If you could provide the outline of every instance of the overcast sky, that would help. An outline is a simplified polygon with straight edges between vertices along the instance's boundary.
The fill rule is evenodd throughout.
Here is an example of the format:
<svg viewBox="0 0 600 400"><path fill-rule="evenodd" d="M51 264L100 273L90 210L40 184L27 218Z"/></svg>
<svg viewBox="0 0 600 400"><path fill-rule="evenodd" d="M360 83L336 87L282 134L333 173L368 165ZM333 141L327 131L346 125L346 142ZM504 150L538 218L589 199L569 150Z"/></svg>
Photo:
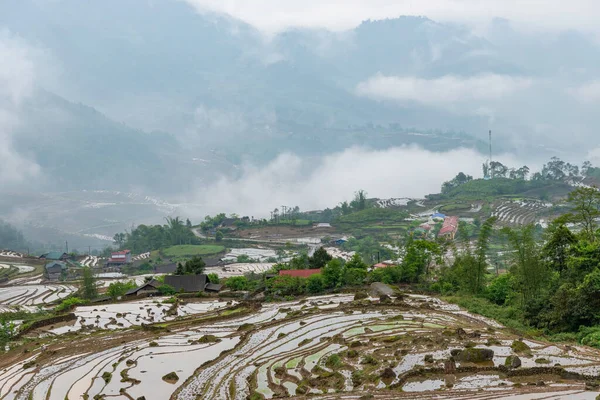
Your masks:
<svg viewBox="0 0 600 400"><path fill-rule="evenodd" d="M275 32L292 26L315 27L324 27L334 30L342 30L351 28L366 19L379 19L404 15L423 15L438 21L451 21L470 24L478 29L484 29L487 23L497 17L509 19L515 22L518 27L525 29L577 29L599 33L600 1L594 0L411 0L185 0L202 10L224 12L249 23L266 32Z"/></svg>

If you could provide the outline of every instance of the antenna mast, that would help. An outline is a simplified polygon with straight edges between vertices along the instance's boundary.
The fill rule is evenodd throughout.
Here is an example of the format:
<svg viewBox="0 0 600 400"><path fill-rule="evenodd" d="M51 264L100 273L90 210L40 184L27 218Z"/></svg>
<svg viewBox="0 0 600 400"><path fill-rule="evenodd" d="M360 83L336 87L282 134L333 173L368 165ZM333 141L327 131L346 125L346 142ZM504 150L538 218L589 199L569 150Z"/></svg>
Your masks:
<svg viewBox="0 0 600 400"><path fill-rule="evenodd" d="M492 161L492 132L493 131L489 130L489 166L490 170L489 172L490 178L493 178Z"/></svg>

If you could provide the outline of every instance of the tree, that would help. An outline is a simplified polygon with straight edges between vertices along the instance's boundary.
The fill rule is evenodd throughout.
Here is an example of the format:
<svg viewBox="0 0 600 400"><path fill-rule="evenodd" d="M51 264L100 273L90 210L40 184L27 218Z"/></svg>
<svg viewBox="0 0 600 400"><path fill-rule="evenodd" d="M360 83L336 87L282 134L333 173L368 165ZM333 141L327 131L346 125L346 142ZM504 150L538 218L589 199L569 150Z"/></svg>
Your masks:
<svg viewBox="0 0 600 400"><path fill-rule="evenodd" d="M209 273L207 276L208 279L210 283L217 284L221 283L220 282L219 276L215 273Z"/></svg>
<svg viewBox="0 0 600 400"><path fill-rule="evenodd" d="M460 172L460 173L456 175L457 176L450 181L446 182L443 183L442 188L442 193L447 193L451 190L455 188L468 182L473 180L473 176L467 175L462 172Z"/></svg>
<svg viewBox="0 0 600 400"><path fill-rule="evenodd" d="M357 253L352 256L352 258L346 263L345 267L348 269L356 269L367 270L368 266L363 260L361 256Z"/></svg>
<svg viewBox="0 0 600 400"><path fill-rule="evenodd" d="M591 242L596 242L596 232L598 228L597 219L600 218L600 192L597 187L580 187L569 194L568 201L573 207L573 211L566 217L572 222L580 225L582 237Z"/></svg>
<svg viewBox="0 0 600 400"><path fill-rule="evenodd" d="M546 266L542 261L539 247L535 239L535 225L530 225L520 229L509 229L507 228L503 231L507 234L512 250L512 265L510 271L514 279L515 287L520 294L522 301L522 305L526 304L539 297L540 292L549 278L547 273Z"/></svg>
<svg viewBox="0 0 600 400"><path fill-rule="evenodd" d="M125 243L126 238L126 234L124 233L118 233L113 236L113 240L116 246L120 249L122 248L124 243Z"/></svg>
<svg viewBox="0 0 600 400"><path fill-rule="evenodd" d="M318 294L323 292L324 288L324 283L323 278L321 274L316 274L308 277L307 280L306 288L309 294Z"/></svg>
<svg viewBox="0 0 600 400"><path fill-rule="evenodd" d="M332 260L332 258L322 246L314 252L313 256L309 258L308 262L310 268L315 269L319 269L324 267L328 262Z"/></svg>
<svg viewBox="0 0 600 400"><path fill-rule="evenodd" d="M358 286L362 285L365 281L367 276L367 270L360 268L349 268L347 263L343 270L343 284L350 286Z"/></svg>
<svg viewBox="0 0 600 400"><path fill-rule="evenodd" d="M496 161L493 161L489 163L490 167L491 177L506 177L506 175L508 171L508 167L501 163Z"/></svg>
<svg viewBox="0 0 600 400"><path fill-rule="evenodd" d="M125 295L128 291L137 287L134 281L127 282L114 282L109 285L107 291L107 295L109 295L112 299L116 299Z"/></svg>
<svg viewBox="0 0 600 400"><path fill-rule="evenodd" d="M583 176L587 176L589 171L593 168L592 163L589 161L585 161L582 165L581 169L581 173Z"/></svg>
<svg viewBox="0 0 600 400"><path fill-rule="evenodd" d="M218 242L222 241L224 237L224 235L222 231L218 230L215 235L215 240Z"/></svg>
<svg viewBox="0 0 600 400"><path fill-rule="evenodd" d="M340 259L334 259L328 263L322 270L323 281L326 288L334 288L338 287L342 285L342 275L343 265Z"/></svg>
<svg viewBox="0 0 600 400"><path fill-rule="evenodd" d="M436 243L425 240L410 240L406 246L406 253L401 265L402 271L402 281L412 283L417 282L420 277L428 271L428 267L433 260L441 254L440 246Z"/></svg>
<svg viewBox="0 0 600 400"><path fill-rule="evenodd" d="M203 260L200 256L194 256L194 257L186 261L185 264L178 263L178 265L174 275L198 275L203 273L206 266L205 262Z"/></svg>
<svg viewBox="0 0 600 400"><path fill-rule="evenodd" d="M186 220L186 227L190 229L192 228L192 224L189 218L187 219Z"/></svg>
<svg viewBox="0 0 600 400"><path fill-rule="evenodd" d="M476 262L476 269L474 272L476 278L474 283L476 284L474 293L479 293L484 284L484 277L487 267L487 253L489 249L489 244L494 225L497 220L497 217L491 217L485 221L481 228L475 250Z"/></svg>
<svg viewBox="0 0 600 400"><path fill-rule="evenodd" d="M249 282L247 278L243 276L238 276L240 277L231 277L226 279L225 284L225 285L233 291L245 291L249 289Z"/></svg>
<svg viewBox="0 0 600 400"><path fill-rule="evenodd" d="M354 199L351 201L350 206L354 211L361 211L366 209L367 207L367 193L363 190L362 189L354 193L355 194Z"/></svg>
<svg viewBox="0 0 600 400"><path fill-rule="evenodd" d="M562 274L567 268L567 262L571 248L577 241L575 236L563 223L555 227L551 226L550 234L549 238L544 247L542 252L550 268Z"/></svg>
<svg viewBox="0 0 600 400"><path fill-rule="evenodd" d="M95 299L98 295L96 284L96 280L93 274L93 271L88 267L83 267L83 279L82 286L80 289L83 298L89 300Z"/></svg>

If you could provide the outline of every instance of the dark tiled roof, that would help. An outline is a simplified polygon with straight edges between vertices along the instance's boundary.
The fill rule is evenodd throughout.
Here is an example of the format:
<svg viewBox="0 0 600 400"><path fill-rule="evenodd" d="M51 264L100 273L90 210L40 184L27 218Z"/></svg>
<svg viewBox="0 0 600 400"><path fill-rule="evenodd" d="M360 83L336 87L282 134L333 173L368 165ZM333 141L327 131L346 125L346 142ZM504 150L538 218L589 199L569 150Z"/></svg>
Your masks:
<svg viewBox="0 0 600 400"><path fill-rule="evenodd" d="M177 263L171 263L173 264L168 264L162 265L155 267L155 273L166 274L170 274L174 273L177 267Z"/></svg>
<svg viewBox="0 0 600 400"><path fill-rule="evenodd" d="M148 289L152 288L156 289L162 285L162 283L154 279L149 282L146 283L139 287L127 291L125 295L130 295L135 294L139 291L144 289Z"/></svg>
<svg viewBox="0 0 600 400"><path fill-rule="evenodd" d="M169 275L165 277L165 284L171 286L178 292L182 291L186 293L204 291L207 283L207 275L203 274L199 275L183 275L177 276L173 275Z"/></svg>
<svg viewBox="0 0 600 400"><path fill-rule="evenodd" d="M47 270L57 266L61 268L61 270L67 269L67 267L65 263L56 261L51 261L53 262L50 262L45 265L45 269Z"/></svg>
<svg viewBox="0 0 600 400"><path fill-rule="evenodd" d="M215 292L219 292L222 288L224 286L220 284L208 283L207 282L205 289L205 291Z"/></svg>

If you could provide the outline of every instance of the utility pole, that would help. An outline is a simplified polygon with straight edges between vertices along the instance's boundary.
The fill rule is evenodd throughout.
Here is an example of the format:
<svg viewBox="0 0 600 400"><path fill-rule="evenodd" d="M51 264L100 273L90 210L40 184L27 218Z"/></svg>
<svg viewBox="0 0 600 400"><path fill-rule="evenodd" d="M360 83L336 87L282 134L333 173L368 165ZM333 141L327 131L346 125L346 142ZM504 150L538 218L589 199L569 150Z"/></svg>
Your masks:
<svg viewBox="0 0 600 400"><path fill-rule="evenodd" d="M68 254L69 253L68 248L68 241L65 241L66 249L66 253Z"/></svg>

